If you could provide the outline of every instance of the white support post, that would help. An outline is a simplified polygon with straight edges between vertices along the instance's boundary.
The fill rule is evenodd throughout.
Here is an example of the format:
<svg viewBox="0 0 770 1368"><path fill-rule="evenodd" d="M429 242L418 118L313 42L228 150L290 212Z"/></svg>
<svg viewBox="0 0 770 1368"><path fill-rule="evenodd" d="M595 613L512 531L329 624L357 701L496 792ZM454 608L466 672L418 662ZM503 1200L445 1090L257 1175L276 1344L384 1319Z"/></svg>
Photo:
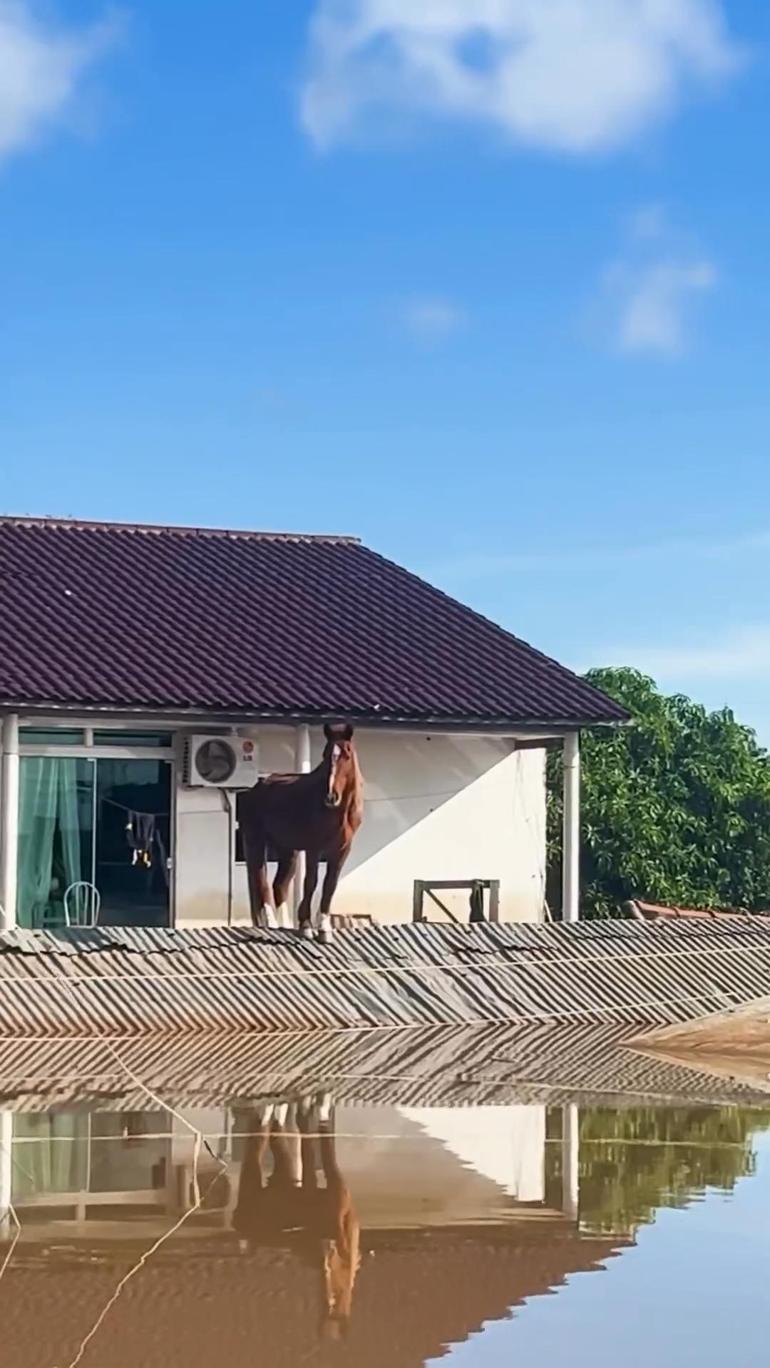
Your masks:
<svg viewBox="0 0 770 1368"><path fill-rule="evenodd" d="M0 1114L0 1240L6 1240L10 1237L12 1223L11 1210L13 1196L12 1189L12 1154L13 1132L13 1112L4 1109Z"/></svg>
<svg viewBox="0 0 770 1368"><path fill-rule="evenodd" d="M0 831L0 904L2 908L2 929L10 929L16 925L16 915L18 863L19 785L19 730L17 714L6 714L2 723L1 769L2 773L2 817Z"/></svg>
<svg viewBox="0 0 770 1368"><path fill-rule="evenodd" d="M310 729L308 724L299 724L296 729L295 746L295 768L297 773L305 774L311 772L311 748ZM304 884L306 862L304 852L300 852L297 861L297 865L293 888L293 902L295 923L302 896Z"/></svg>
<svg viewBox="0 0 770 1368"><path fill-rule="evenodd" d="M579 1221L579 1110L576 1104L565 1104L562 1110L562 1208L564 1215L575 1222Z"/></svg>
<svg viewBox="0 0 770 1368"><path fill-rule="evenodd" d="M562 921L567 922L579 921L580 886L580 767L579 734L574 732L565 735L563 745L563 836L562 859Z"/></svg>

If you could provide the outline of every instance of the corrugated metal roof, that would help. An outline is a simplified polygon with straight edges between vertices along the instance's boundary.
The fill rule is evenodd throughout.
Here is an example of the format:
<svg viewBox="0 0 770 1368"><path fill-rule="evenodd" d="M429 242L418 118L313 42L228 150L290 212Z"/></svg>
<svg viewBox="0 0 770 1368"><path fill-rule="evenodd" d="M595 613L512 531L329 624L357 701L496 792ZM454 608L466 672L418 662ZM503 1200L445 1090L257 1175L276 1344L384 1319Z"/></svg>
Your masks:
<svg viewBox="0 0 770 1368"><path fill-rule="evenodd" d="M397 926L339 931L329 948L301 940L295 933L222 928L194 931L110 929L40 933L17 931L0 935L0 1019L3 1034L131 1034L159 1032L386 1028L498 1022L616 1022L641 1027L681 1022L770 994L770 925L748 921L652 923L621 922L550 925Z"/></svg>
<svg viewBox="0 0 770 1368"><path fill-rule="evenodd" d="M333 713L353 718L470 725L571 724L625 721L625 711L560 665L405 570L350 539L300 537L0 518L0 702L83 707L196 709L202 712L314 717ZM153 604L150 612L137 611L137 594Z"/></svg>
<svg viewBox="0 0 770 1368"><path fill-rule="evenodd" d="M197 1108L249 1103L262 1099L288 1100L329 1089L340 1104L377 1106L464 1106L544 1103L554 1105L577 1100L582 1104L643 1105L683 1102L694 1105L769 1104L768 1092L739 1081L714 1076L624 1045L627 1029L619 1026L537 1026L430 1027L422 1030L225 1034L119 1040L0 1040L0 1095L7 1110L36 1111L97 1105L100 1110L144 1110L148 1101L144 1085L172 1105Z"/></svg>

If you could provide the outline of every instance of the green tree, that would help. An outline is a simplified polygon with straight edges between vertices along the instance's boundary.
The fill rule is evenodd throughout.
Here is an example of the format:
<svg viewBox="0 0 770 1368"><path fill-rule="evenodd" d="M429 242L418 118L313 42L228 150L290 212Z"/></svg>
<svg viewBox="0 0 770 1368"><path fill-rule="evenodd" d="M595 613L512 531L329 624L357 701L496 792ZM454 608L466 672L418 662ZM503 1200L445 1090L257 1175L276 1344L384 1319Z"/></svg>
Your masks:
<svg viewBox="0 0 770 1368"><path fill-rule="evenodd" d="M667 1108L633 1107L614 1109L601 1107L580 1110L580 1209L582 1222L593 1231L633 1235L640 1226L654 1220L659 1208L684 1206L711 1188L731 1192L739 1180L755 1172L755 1137L770 1127L769 1111L735 1107L675 1107ZM547 1152L547 1182L551 1201L557 1205L561 1191L561 1146L551 1142ZM561 1132L561 1119L556 1108L548 1117L549 1140L555 1141Z"/></svg>
<svg viewBox="0 0 770 1368"><path fill-rule="evenodd" d="M585 733L582 740L582 906L587 916L616 916L623 901L630 898L695 907L759 909L770 907L770 760L750 729L738 723L729 709L711 712L682 695L664 696L650 679L631 668L591 670L586 679L625 706L633 720L626 728ZM549 800L550 894L558 889L561 812L559 756L551 755Z"/></svg>

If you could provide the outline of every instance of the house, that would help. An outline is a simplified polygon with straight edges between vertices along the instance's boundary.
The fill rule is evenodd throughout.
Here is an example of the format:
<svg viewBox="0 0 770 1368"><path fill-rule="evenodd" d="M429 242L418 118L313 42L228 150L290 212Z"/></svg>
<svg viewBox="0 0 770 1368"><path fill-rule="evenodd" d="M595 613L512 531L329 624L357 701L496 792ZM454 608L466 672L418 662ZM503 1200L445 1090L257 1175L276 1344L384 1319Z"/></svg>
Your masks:
<svg viewBox="0 0 770 1368"><path fill-rule="evenodd" d="M6 927L62 924L67 890L81 880L98 888L103 924L195 926L249 922L249 907L235 796L264 772L308 769L319 759L324 719L341 716L353 722L366 786L366 816L338 891L335 913L387 923L410 920L414 913L468 919L469 887L480 880L488 910L503 920L541 920L545 911L545 747L563 745L565 761L564 915L578 916L579 733L582 728L626 721L624 710L566 669L354 539L8 517L0 519L0 712L2 716L1 901ZM421 886L437 882L467 885L439 892L443 913Z"/></svg>

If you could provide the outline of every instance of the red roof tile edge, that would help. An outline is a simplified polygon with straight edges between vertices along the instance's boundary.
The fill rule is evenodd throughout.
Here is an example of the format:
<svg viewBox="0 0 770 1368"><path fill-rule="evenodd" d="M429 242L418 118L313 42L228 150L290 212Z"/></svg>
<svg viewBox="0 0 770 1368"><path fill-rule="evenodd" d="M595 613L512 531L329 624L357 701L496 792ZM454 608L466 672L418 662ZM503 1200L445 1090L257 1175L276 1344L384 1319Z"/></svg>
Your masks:
<svg viewBox="0 0 770 1368"><path fill-rule="evenodd" d="M637 920L648 921L691 919L720 920L720 919L745 920L756 919L770 921L770 911L751 912L746 909L696 909L662 905L636 900L629 900L625 906Z"/></svg>

